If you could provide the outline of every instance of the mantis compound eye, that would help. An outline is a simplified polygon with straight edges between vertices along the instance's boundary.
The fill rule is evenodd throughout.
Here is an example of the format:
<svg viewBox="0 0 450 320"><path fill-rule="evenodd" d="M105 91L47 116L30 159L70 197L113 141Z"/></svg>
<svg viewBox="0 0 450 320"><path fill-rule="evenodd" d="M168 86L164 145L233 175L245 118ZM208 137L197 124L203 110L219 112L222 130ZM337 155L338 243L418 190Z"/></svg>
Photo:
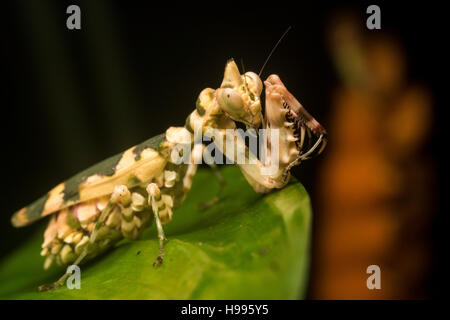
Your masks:
<svg viewBox="0 0 450 320"><path fill-rule="evenodd" d="M220 106L224 112L228 114L232 118L238 120L244 115L244 103L241 96L238 92L233 89L229 88L222 89L217 89L217 99Z"/></svg>
<svg viewBox="0 0 450 320"><path fill-rule="evenodd" d="M243 123L250 127L255 128L259 126L261 122L262 118L261 112L261 108L259 100L251 104L249 103L245 103L241 94L237 90L229 88L222 88L216 90L216 98L219 105L225 114L233 120Z"/></svg>
<svg viewBox="0 0 450 320"><path fill-rule="evenodd" d="M261 80L259 76L256 73L252 72L246 72L245 75L247 84L248 84L249 89L255 93L258 97L260 96L263 89L263 85Z"/></svg>

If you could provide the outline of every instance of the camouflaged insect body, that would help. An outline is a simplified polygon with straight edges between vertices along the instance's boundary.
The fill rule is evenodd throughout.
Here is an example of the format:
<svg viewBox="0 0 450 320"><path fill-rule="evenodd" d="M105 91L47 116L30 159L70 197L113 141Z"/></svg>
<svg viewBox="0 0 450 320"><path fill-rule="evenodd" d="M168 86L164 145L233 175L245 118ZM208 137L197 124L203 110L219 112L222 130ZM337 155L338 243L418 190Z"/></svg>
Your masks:
<svg viewBox="0 0 450 320"><path fill-rule="evenodd" d="M79 204L62 210L52 216L48 226L44 234L44 240L42 247L41 255L47 257L44 264L44 268L48 268L54 260L61 265L66 265L75 261L89 243L89 239L94 228L102 211L107 205L109 198L104 196L103 198L98 199ZM136 239L144 228L151 224L152 212L148 208L144 209L145 201L144 196L136 192L131 195L137 198L139 203L143 204L139 207L122 207L116 206L107 217L104 224L100 225L96 237L95 242L90 245L87 253L86 260L94 257L102 252L124 237L131 239Z"/></svg>
<svg viewBox="0 0 450 320"><path fill-rule="evenodd" d="M44 268L50 267L53 262L63 265L73 263L86 247L88 248L85 260L91 259L104 251L123 238L136 239L147 226L152 223L153 214L147 200L148 196L145 187L151 182L156 183L163 192L158 199L159 214L162 224L167 223L172 219L174 206L179 206L180 202L172 199L179 199L178 194L184 192L183 179L187 169L186 165L175 165L165 160L170 148L163 134L110 158L97 165L86 170L54 188L47 194L30 205L16 212L12 218L13 226L24 226L47 215L51 215L49 224L44 234L41 255L47 257L44 263ZM101 213L106 207L111 197L112 187L124 183L129 189L129 201L125 204L115 204L106 218L99 225L94 243L89 243L90 237L97 223Z"/></svg>
<svg viewBox="0 0 450 320"><path fill-rule="evenodd" d="M204 146L202 141L194 143L194 129L201 128L201 134L207 136L209 129L214 129L217 134L214 141L218 151L237 164L246 179L256 192L265 193L277 188L282 188L287 184L291 168L315 154L321 153L326 144L326 131L303 107L287 89L277 75L270 75L264 83L266 99L265 114L263 118L260 96L264 85L256 73L248 72L241 74L235 62L231 59L227 62L222 83L219 89L205 88L198 97L195 110L188 116L184 127L171 127L161 134L104 161L78 174L54 188L44 196L12 215L12 224L17 227L24 226L51 214L49 225L45 232L41 255L47 257L44 265L47 269L53 262L65 265L91 259L123 238L136 239L154 218L158 234L160 252L154 264L159 265L163 262L165 237L162 225L172 219L174 209L181 205L190 189ZM257 129L261 126L271 132L278 132L279 141L268 139L268 151L279 160L275 170L269 174L264 172L271 165L270 161L262 161L249 152L242 137L234 136L234 147L225 149L226 131L237 129L236 122L243 123L249 128ZM191 144L190 163L175 164L170 161L175 146ZM236 153L230 150L244 149L244 163L236 163ZM309 150L305 150L305 144L310 144ZM54 285L62 285L60 280ZM279 148L272 149L277 143ZM54 286L45 286L44 290Z"/></svg>

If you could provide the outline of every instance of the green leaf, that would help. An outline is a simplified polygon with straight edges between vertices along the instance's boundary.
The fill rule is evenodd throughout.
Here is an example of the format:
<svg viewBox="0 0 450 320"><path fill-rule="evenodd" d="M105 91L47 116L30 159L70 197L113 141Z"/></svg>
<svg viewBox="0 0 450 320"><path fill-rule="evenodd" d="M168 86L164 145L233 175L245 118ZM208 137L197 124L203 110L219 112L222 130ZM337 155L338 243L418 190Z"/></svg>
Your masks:
<svg viewBox="0 0 450 320"><path fill-rule="evenodd" d="M311 211L310 200L303 186L293 178L287 187L266 195L256 194L236 167L226 166L222 171L227 184L219 202L205 210L198 209L196 205L214 197L219 187L211 170L201 169L195 177L192 189L183 206L174 212L174 218L165 228L168 239L164 263L156 269L152 265L159 249L154 224L144 232L141 239L136 241L123 240L108 252L81 267L81 289L70 290L65 286L55 290L39 293L36 288L42 284L53 282L64 273L64 269L55 267L47 271L42 270L43 258L39 256L43 233L38 234L0 263L0 298L5 299L296 299L304 297L306 287L309 262L309 245L311 222Z"/></svg>

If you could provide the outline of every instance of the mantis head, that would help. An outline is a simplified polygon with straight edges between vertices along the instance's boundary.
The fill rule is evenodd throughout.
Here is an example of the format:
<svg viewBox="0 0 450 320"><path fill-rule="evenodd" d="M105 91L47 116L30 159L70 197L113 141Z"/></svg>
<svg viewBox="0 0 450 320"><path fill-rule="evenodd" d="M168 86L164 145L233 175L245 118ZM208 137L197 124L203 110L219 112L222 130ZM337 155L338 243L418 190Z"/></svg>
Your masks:
<svg viewBox="0 0 450 320"><path fill-rule="evenodd" d="M279 77L273 73L264 81L265 97L265 117L263 118L260 98L263 88L263 84L259 76L253 72L247 72L241 75L235 62L231 59L227 63L223 81L219 89L215 90L215 98L222 112L230 119L243 123L248 127L258 129L262 122L262 127L269 130L278 130L278 147L274 148L275 143L269 134L267 138L269 153L273 154L277 153L279 161L279 170L271 179L281 186L285 184L292 168L301 162L319 154L324 150L327 142L327 132L307 111L300 103L287 89Z"/></svg>
<svg viewBox="0 0 450 320"><path fill-rule="evenodd" d="M237 66L233 59L230 59L227 63L224 74L224 78L220 88L216 90L216 99L222 111L230 118L235 121L243 123L248 127L257 128L261 125L262 117L260 97L263 87L262 82L257 74L253 72L246 72L245 74L241 75Z"/></svg>

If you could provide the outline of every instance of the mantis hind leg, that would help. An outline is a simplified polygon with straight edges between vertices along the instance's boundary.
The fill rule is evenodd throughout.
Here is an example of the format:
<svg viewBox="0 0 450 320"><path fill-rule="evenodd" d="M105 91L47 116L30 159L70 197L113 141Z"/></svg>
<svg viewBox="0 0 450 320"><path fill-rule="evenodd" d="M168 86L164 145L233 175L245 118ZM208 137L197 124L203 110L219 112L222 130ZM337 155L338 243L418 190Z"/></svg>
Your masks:
<svg viewBox="0 0 450 320"><path fill-rule="evenodd" d="M108 215L112 207L112 203L113 202L109 201L107 206L102 212L95 226L93 231L90 236L88 245L86 246L73 264L74 265L79 265L83 260L89 252L89 248L95 241L96 236L99 228L104 221ZM42 285L38 287L38 291L43 292L41 291L46 291L54 289L63 286L67 279L72 273L66 272L63 276L59 278L56 282L49 284Z"/></svg>
<svg viewBox="0 0 450 320"><path fill-rule="evenodd" d="M115 205L126 205L130 203L130 194L128 188L122 185L117 187L116 187L111 197L106 206L102 211L99 217L89 238L88 244L83 250L72 265L79 265L84 259L89 252L90 248L94 243L97 237L98 231L105 222ZM67 279L71 274L70 272L66 272L66 273L53 283L49 284L42 285L37 288L39 292L46 291L54 289L63 286Z"/></svg>

